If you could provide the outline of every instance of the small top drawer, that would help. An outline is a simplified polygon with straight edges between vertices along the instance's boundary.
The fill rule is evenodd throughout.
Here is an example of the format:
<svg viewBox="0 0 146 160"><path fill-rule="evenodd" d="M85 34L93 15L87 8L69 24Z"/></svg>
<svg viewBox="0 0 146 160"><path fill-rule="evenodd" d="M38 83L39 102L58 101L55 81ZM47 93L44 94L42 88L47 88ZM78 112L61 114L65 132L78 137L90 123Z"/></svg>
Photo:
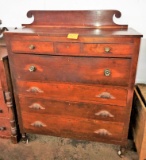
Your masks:
<svg viewBox="0 0 146 160"><path fill-rule="evenodd" d="M100 44L92 43L94 44L86 43L83 46L83 53L88 54L93 56L97 55L102 56L108 56L121 55L125 56L123 55L131 55L133 51L133 47L132 43L126 44L109 44L111 43L104 44Z"/></svg>
<svg viewBox="0 0 146 160"><path fill-rule="evenodd" d="M11 46L12 52L17 53L43 54L60 55L79 56L93 56L112 57L116 56L119 57L124 57L132 55L133 51L133 44L131 43L116 43L118 44L112 43L98 43L90 42L92 43L78 42L59 42L41 41L35 41L37 40L29 41L18 41L16 40L11 42Z"/></svg>
<svg viewBox="0 0 146 160"><path fill-rule="evenodd" d="M55 46L56 50L56 54L62 54L62 53L66 55L67 54L74 54L75 55L81 52L80 49L80 43L76 43L62 42L58 42L60 43L56 43Z"/></svg>
<svg viewBox="0 0 146 160"><path fill-rule="evenodd" d="M53 42L50 42L46 41L48 42L44 41L46 42L42 41L12 41L11 44L11 48L14 53L36 53L40 54L49 53L54 53L54 51Z"/></svg>

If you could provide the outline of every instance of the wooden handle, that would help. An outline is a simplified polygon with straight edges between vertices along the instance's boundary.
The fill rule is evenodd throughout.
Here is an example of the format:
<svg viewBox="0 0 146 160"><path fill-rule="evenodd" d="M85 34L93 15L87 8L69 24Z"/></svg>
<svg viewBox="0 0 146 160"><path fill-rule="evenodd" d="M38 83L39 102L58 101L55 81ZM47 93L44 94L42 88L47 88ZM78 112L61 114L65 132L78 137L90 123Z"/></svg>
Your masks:
<svg viewBox="0 0 146 160"><path fill-rule="evenodd" d="M109 93L107 92L103 92L100 94L95 96L97 97L107 99L115 99L115 97Z"/></svg>
<svg viewBox="0 0 146 160"><path fill-rule="evenodd" d="M97 134L97 135L104 136L111 136L112 135L108 130L104 129L100 129L93 132Z"/></svg>
<svg viewBox="0 0 146 160"><path fill-rule="evenodd" d="M104 110L102 110L94 114L97 116L106 117L114 118L113 117L115 116L113 115L108 111Z"/></svg>
<svg viewBox="0 0 146 160"><path fill-rule="evenodd" d="M41 106L41 105L37 103L34 103L28 107L32 109L38 110L41 109L39 110L44 110L45 108Z"/></svg>
<svg viewBox="0 0 146 160"><path fill-rule="evenodd" d="M46 127L46 125L40 121L35 121L35 122L31 124L31 126L38 127Z"/></svg>

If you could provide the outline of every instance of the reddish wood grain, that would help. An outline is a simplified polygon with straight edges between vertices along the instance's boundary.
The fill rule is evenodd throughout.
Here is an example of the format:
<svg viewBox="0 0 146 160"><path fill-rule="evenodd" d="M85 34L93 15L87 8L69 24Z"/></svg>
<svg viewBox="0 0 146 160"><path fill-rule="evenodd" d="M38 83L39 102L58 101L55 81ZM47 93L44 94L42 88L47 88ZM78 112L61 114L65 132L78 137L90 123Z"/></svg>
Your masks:
<svg viewBox="0 0 146 160"><path fill-rule="evenodd" d="M22 81L18 81L17 84L16 88L17 94L23 95L27 95L32 97L43 98L54 99L59 100L83 102L95 102L105 104L111 104L115 105L124 106L126 105L127 95L127 89L123 88L115 87L111 86L107 86L89 85L79 85L64 83L44 83L34 82ZM103 93L109 93L115 98L103 98L99 96Z"/></svg>
<svg viewBox="0 0 146 160"><path fill-rule="evenodd" d="M129 72L131 65L131 59L111 58L103 58L95 57L97 58L89 57L91 58L85 57L71 57L65 56L67 57L53 56L40 56L18 54L14 60L13 68L15 72L15 78L21 80L31 81L52 82L52 81L57 82L83 83L86 84L102 84L109 85L128 86L129 78ZM110 74L109 76L105 76L105 70L109 70ZM31 72L29 71L32 66L34 67L34 71ZM21 61L19 60L22 59ZM55 72L52 71L54 70Z"/></svg>
<svg viewBox="0 0 146 160"><path fill-rule="evenodd" d="M104 11L32 11L28 12L28 17L34 16L34 22L26 27L12 32L5 32L5 37L9 53L11 72L13 83L15 97L19 118L20 131L23 135L25 132L46 134L81 139L92 140L125 145L127 140L132 101L135 79L140 42L142 35L134 30L126 27L128 25L118 25L113 22L113 15L120 17L120 12L115 10L109 11ZM32 108L27 108L30 103L40 103L42 108L48 108L45 110L32 111ZM70 33L78 33L78 39L68 39L67 36ZM108 115L110 118L96 118L95 115ZM41 107L35 104L35 108ZM104 70L108 71L105 76ZM116 120L111 120L113 116ZM49 105L52 105L51 110ZM69 103L71 104L67 109ZM110 74L108 74L110 69ZM93 117L93 112L95 112Z"/></svg>
<svg viewBox="0 0 146 160"><path fill-rule="evenodd" d="M82 118L75 118L60 116L53 116L51 115L50 114L49 119L47 114L42 115L44 116L40 116L40 114L27 114L22 112L22 119L24 127L24 130L27 132L40 133L46 134L51 133L51 135L53 134L63 136L68 134L77 137L81 137L89 139L94 136L94 140L101 138L102 139L108 139L110 142L110 139L115 140L121 140L123 132L123 128L124 124L123 123L113 122L107 122L95 120L91 120ZM111 135L99 135L95 133L95 132L100 129L104 129L108 131ZM43 124L44 126L36 127L31 124L34 124L35 122L39 122Z"/></svg>
<svg viewBox="0 0 146 160"><path fill-rule="evenodd" d="M97 120L112 121L119 122L123 122L125 115L126 117L126 111L127 109L124 105L124 107L113 105L115 106L110 105L106 105L93 103L74 102L68 101L62 101L50 100L43 98L44 99L27 97L20 96L19 98L21 111L23 112L30 113L46 114L50 115L69 116L76 117L93 119ZM100 114L98 114L103 112L101 111L105 111L108 112L112 115L114 115L112 117Z"/></svg>
<svg viewBox="0 0 146 160"><path fill-rule="evenodd" d="M63 27L69 27L74 28L76 27L81 28L79 27L87 28L91 27L100 28L127 28L127 25L119 25L114 23L113 20L113 16L116 16L117 18L121 17L121 13L119 11L115 10L102 10L84 11L42 11L32 10L27 13L28 18L34 16L34 20L32 24L22 24L25 26L30 26L36 25L34 26L40 25L38 26L43 26L48 25L46 26Z"/></svg>

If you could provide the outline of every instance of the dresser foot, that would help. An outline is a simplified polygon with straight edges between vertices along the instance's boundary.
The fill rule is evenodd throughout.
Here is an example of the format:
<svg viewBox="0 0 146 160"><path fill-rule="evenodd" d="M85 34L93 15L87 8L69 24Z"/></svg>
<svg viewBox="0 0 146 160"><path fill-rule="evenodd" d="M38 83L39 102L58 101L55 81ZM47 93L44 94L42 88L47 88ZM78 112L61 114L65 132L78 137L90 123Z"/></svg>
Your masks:
<svg viewBox="0 0 146 160"><path fill-rule="evenodd" d="M22 134L22 136L21 141L26 144L28 144L28 135L27 137L26 133Z"/></svg>
<svg viewBox="0 0 146 160"><path fill-rule="evenodd" d="M126 147L124 146L120 146L120 148L118 152L119 157L122 157L120 158L124 157L124 156L126 152Z"/></svg>

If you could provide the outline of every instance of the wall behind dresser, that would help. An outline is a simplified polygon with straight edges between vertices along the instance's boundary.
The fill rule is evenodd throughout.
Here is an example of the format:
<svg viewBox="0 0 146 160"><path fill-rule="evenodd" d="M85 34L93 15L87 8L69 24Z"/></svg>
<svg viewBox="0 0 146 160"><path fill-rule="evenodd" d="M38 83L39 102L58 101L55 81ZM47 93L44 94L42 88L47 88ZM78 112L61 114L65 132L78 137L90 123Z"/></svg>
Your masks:
<svg viewBox="0 0 146 160"><path fill-rule="evenodd" d="M115 22L123 24L128 24L130 28L131 27L135 29L145 36L142 39L138 64L137 74L136 81L138 83L146 83L146 22L145 24L146 16L146 0L4 0L0 0L0 19L2 19L2 23L4 23L0 26L15 27L21 27L21 24L27 23L31 23L33 20L33 18L29 19L26 16L27 11L30 10L87 10L114 9L118 10L122 12L122 16L119 20L115 18Z"/></svg>

